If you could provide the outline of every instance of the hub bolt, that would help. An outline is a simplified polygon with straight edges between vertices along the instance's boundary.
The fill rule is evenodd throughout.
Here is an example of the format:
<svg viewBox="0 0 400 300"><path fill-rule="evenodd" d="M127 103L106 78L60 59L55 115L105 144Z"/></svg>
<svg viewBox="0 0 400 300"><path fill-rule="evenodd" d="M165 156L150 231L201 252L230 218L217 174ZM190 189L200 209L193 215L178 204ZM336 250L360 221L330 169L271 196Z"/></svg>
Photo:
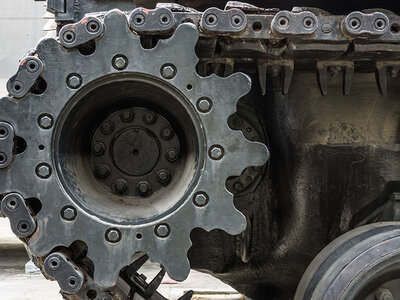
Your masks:
<svg viewBox="0 0 400 300"><path fill-rule="evenodd" d="M170 64L165 64L161 69L161 75L166 79L171 79L175 77L176 75L176 68L174 66Z"/></svg>
<svg viewBox="0 0 400 300"><path fill-rule="evenodd" d="M112 229L107 230L106 235L106 240L112 243L116 243L120 241L121 237L121 234L119 230L115 228L110 228Z"/></svg>
<svg viewBox="0 0 400 300"><path fill-rule="evenodd" d="M117 179L113 185L113 188L116 193L121 194L125 193L127 189L127 185L126 181L122 179Z"/></svg>
<svg viewBox="0 0 400 300"><path fill-rule="evenodd" d="M150 111L149 111L147 112L146 112L143 119L146 124L153 124L156 120L156 114L154 112Z"/></svg>
<svg viewBox="0 0 400 300"><path fill-rule="evenodd" d="M221 146L217 145L214 145L210 147L209 152L209 156L214 160L218 160L222 159L222 158L224 154L224 150Z"/></svg>
<svg viewBox="0 0 400 300"><path fill-rule="evenodd" d="M168 161L172 162L177 160L178 158L178 151L175 149L169 149L166 154L166 157Z"/></svg>
<svg viewBox="0 0 400 300"><path fill-rule="evenodd" d="M140 196L144 197L148 195L150 193L151 189L149 183L145 181L140 181L137 186L137 190Z"/></svg>
<svg viewBox="0 0 400 300"><path fill-rule="evenodd" d="M168 236L169 236L170 232L170 228L168 224L160 224L156 226L155 230L155 234L159 237L164 238Z"/></svg>
<svg viewBox="0 0 400 300"><path fill-rule="evenodd" d="M100 156L104 154L105 150L105 145L101 142L95 142L93 145L92 149L93 153L97 156Z"/></svg>
<svg viewBox="0 0 400 300"><path fill-rule="evenodd" d="M51 168L48 164L44 163L40 164L36 167L36 173L38 177L45 179L49 178L51 174Z"/></svg>
<svg viewBox="0 0 400 300"><path fill-rule="evenodd" d="M168 126L164 127L161 131L161 136L166 140L170 139L170 137L171 139L174 133L172 129Z"/></svg>
<svg viewBox="0 0 400 300"><path fill-rule="evenodd" d="M211 110L212 106L212 101L210 99L206 98L200 98L197 102L197 108L200 112L205 113L209 112Z"/></svg>
<svg viewBox="0 0 400 300"><path fill-rule="evenodd" d="M67 206L68 207L64 207L62 211L62 218L68 221L71 221L75 219L76 217L76 211L73 207Z"/></svg>
<svg viewBox="0 0 400 300"><path fill-rule="evenodd" d="M96 174L99 178L103 178L103 179L108 177L109 176L111 171L110 170L109 166L108 166L104 164L105 165L101 165L97 168L96 173Z"/></svg>
<svg viewBox="0 0 400 300"><path fill-rule="evenodd" d="M71 75L68 76L67 83L69 87L75 89L80 87L82 83L82 78L80 76L71 74L73 75Z"/></svg>
<svg viewBox="0 0 400 300"><path fill-rule="evenodd" d="M209 199L207 194L203 192L199 192L195 194L193 200L194 204L199 207L203 207L207 205Z"/></svg>
<svg viewBox="0 0 400 300"><path fill-rule="evenodd" d="M106 120L108 121L104 121L101 126L101 132L104 134L109 134L113 131L114 127L114 124L110 121Z"/></svg>
<svg viewBox="0 0 400 300"><path fill-rule="evenodd" d="M38 121L39 126L43 129L50 129L53 125L53 120L52 116L51 116L47 114L43 114L39 116Z"/></svg>
<svg viewBox="0 0 400 300"><path fill-rule="evenodd" d="M132 111L128 109L124 110L123 110L120 116L121 120L125 122L129 122L130 121L133 119L134 115Z"/></svg>
<svg viewBox="0 0 400 300"><path fill-rule="evenodd" d="M122 70L126 68L128 64L128 61L126 57L121 55L116 55L118 56L115 56L112 63L113 63L113 67L118 70Z"/></svg>
<svg viewBox="0 0 400 300"><path fill-rule="evenodd" d="M170 175L169 171L168 171L164 169L157 171L157 180L161 183L165 184L166 183L170 180Z"/></svg>

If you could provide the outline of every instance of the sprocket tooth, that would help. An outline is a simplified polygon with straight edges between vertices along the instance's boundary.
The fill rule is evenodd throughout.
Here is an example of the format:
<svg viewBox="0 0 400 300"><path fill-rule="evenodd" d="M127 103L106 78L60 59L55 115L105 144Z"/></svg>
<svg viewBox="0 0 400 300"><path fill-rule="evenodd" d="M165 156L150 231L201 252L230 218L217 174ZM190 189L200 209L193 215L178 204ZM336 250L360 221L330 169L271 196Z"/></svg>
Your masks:
<svg viewBox="0 0 400 300"><path fill-rule="evenodd" d="M199 37L199 33L195 25L191 23L183 23L178 26L175 31L173 35L168 39L164 40L160 40L155 48L158 50L163 49L167 49L173 45L173 47L179 47L188 48L194 50ZM187 54L191 54L193 57L193 52L187 51Z"/></svg>

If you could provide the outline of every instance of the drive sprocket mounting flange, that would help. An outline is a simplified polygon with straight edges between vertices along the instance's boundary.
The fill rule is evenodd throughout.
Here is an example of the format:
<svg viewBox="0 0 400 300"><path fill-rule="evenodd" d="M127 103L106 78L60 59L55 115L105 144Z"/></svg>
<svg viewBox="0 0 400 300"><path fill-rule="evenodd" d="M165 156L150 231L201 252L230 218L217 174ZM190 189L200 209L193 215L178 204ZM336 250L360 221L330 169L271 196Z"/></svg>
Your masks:
<svg viewBox="0 0 400 300"><path fill-rule="evenodd" d="M34 197L41 201L41 210L36 214L37 230L27 241L30 253L41 261L58 247L68 247L77 240L87 244L87 256L94 265L93 281L101 287L110 287L116 283L121 269L130 264L135 253L145 251L153 262L159 262L173 279L184 280L188 275L190 268L187 252L191 244L189 235L193 228L199 227L206 230L221 229L232 235L241 233L246 227L246 218L233 206L233 195L225 188L225 182L229 176L237 176L249 166L262 166L270 156L267 147L261 143L248 141L240 131L232 130L227 124L229 116L235 113L238 100L250 91L251 81L245 74L237 73L225 78L216 76L200 77L196 72L197 58L194 51L198 36L197 28L191 23L182 23L168 40L160 40L153 49L143 49L139 38L129 27L126 15L116 9L107 13L96 30L104 30L103 34L95 34L93 53L85 53L76 48L65 47L57 39L44 39L38 45L34 55L44 64L40 79L46 83L43 93L29 93L22 99L7 97L1 99L1 120L12 125L16 135L24 139L27 146L24 152L16 155L10 167L0 170L0 194L18 193L26 199Z"/></svg>

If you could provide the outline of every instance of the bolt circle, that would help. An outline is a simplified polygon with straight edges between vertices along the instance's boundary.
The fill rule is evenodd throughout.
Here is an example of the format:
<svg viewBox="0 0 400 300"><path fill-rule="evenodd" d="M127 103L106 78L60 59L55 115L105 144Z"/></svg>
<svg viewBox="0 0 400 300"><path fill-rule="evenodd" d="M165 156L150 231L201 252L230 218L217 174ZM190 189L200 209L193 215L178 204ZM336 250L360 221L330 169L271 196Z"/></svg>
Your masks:
<svg viewBox="0 0 400 300"><path fill-rule="evenodd" d="M0 152L0 164L3 164L7 162L7 156L4 152Z"/></svg>
<svg viewBox="0 0 400 300"><path fill-rule="evenodd" d="M201 207L207 206L209 199L208 195L204 192L199 192L195 194L193 198L193 202L196 206Z"/></svg>
<svg viewBox="0 0 400 300"><path fill-rule="evenodd" d="M157 172L157 179L160 183L164 184L168 182L169 182L170 178L170 174L168 170L162 169Z"/></svg>
<svg viewBox="0 0 400 300"><path fill-rule="evenodd" d="M112 60L112 64L115 69L120 70L124 70L128 65L128 59L123 55L116 55Z"/></svg>
<svg viewBox="0 0 400 300"><path fill-rule="evenodd" d="M102 179L104 179L108 177L110 175L111 171L110 167L108 165L102 164L104 165L100 165L96 170L96 176Z"/></svg>
<svg viewBox="0 0 400 300"><path fill-rule="evenodd" d="M21 233L25 233L29 232L29 231L31 228L30 224L26 221L20 221L17 226L18 231Z"/></svg>
<svg viewBox="0 0 400 300"><path fill-rule="evenodd" d="M178 152L177 150L172 148L172 149L167 150L166 155L167 160L171 162L173 162L177 160L179 156Z"/></svg>
<svg viewBox="0 0 400 300"><path fill-rule="evenodd" d="M223 158L224 154L224 150L222 146L218 145L214 145L210 147L209 152L209 157L214 160L219 160Z"/></svg>
<svg viewBox="0 0 400 300"><path fill-rule="evenodd" d="M50 177L52 172L51 166L46 163L40 163L36 168L36 175L41 178L44 179L46 179Z"/></svg>
<svg viewBox="0 0 400 300"><path fill-rule="evenodd" d="M198 110L199 111L203 113L208 113L212 108L212 102L209 98L203 97L202 96L197 102L196 106Z"/></svg>
<svg viewBox="0 0 400 300"><path fill-rule="evenodd" d="M165 238L169 236L170 234L170 226L168 224L164 223L162 224L160 224L155 227L155 233L158 237L163 238Z"/></svg>
<svg viewBox="0 0 400 300"><path fill-rule="evenodd" d="M122 111L120 117L122 121L127 122L131 121L134 117L134 113L130 110L128 109Z"/></svg>
<svg viewBox="0 0 400 300"><path fill-rule="evenodd" d="M49 269L53 270L54 271L55 271L61 268L62 263L60 259L57 257L52 257L48 260L47 264Z"/></svg>
<svg viewBox="0 0 400 300"><path fill-rule="evenodd" d="M107 120L103 122L100 129L102 133L107 135L111 133L112 133L112 132L114 128L114 124L110 121Z"/></svg>
<svg viewBox="0 0 400 300"><path fill-rule="evenodd" d="M148 195L151 191L151 188L148 182L146 181L142 181L137 184L137 192L138 192L140 196L144 197Z"/></svg>
<svg viewBox="0 0 400 300"><path fill-rule="evenodd" d="M175 66L171 64L166 64L161 67L161 71L160 71L163 78L167 79L171 79L175 77L177 72Z"/></svg>
<svg viewBox="0 0 400 300"><path fill-rule="evenodd" d="M75 219L77 214L76 209L70 206L67 206L63 208L62 211L61 215L64 220L71 221Z"/></svg>
<svg viewBox="0 0 400 300"><path fill-rule="evenodd" d="M119 230L115 228L111 228L107 230L105 236L107 241L111 243L118 243L121 239L121 234Z"/></svg>
<svg viewBox="0 0 400 300"><path fill-rule="evenodd" d="M162 138L166 140L168 140L172 138L174 134L173 129L168 126L164 127L161 131L161 133L160 133Z"/></svg>
<svg viewBox="0 0 400 300"><path fill-rule="evenodd" d="M82 77L78 74L69 74L67 78L67 84L70 88L75 89L79 88L82 84Z"/></svg>
<svg viewBox="0 0 400 300"><path fill-rule="evenodd" d="M143 121L147 124L150 124L148 125L155 123L155 122L157 118L156 114L154 112L150 111L149 111L145 113L143 117Z"/></svg>
<svg viewBox="0 0 400 300"><path fill-rule="evenodd" d="M53 126L54 122L54 121L53 117L49 114L41 114L38 118L38 124L40 128L45 129L49 129Z"/></svg>
<svg viewBox="0 0 400 300"><path fill-rule="evenodd" d="M113 190L118 194L122 194L126 192L127 190L127 184L125 180L121 179L117 179L113 185Z"/></svg>
<svg viewBox="0 0 400 300"><path fill-rule="evenodd" d="M103 155L105 151L105 147L104 143L100 142L95 142L92 147L92 153L97 156L99 156Z"/></svg>

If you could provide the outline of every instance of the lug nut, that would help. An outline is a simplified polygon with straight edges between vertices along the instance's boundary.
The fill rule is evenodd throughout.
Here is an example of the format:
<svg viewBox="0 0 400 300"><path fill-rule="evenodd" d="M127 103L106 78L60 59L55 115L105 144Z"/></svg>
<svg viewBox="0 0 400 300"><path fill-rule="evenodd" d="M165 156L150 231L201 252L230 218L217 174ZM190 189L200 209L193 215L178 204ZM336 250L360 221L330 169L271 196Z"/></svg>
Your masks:
<svg viewBox="0 0 400 300"><path fill-rule="evenodd" d="M125 122L129 122L130 121L133 119L134 115L132 111L128 109L124 110L123 110L120 116L121 120Z"/></svg>
<svg viewBox="0 0 400 300"><path fill-rule="evenodd" d="M104 134L109 134L113 131L114 127L114 124L110 121L106 120L108 121L104 121L101 126L101 132Z"/></svg>
<svg viewBox="0 0 400 300"><path fill-rule="evenodd" d="M51 115L47 114L43 114L39 116L38 121L38 125L43 129L50 129L53 125L53 119Z"/></svg>
<svg viewBox="0 0 400 300"><path fill-rule="evenodd" d="M170 139L170 137L171 139L174 133L172 129L168 126L164 127L161 131L161 136L166 140Z"/></svg>
<svg viewBox="0 0 400 300"><path fill-rule="evenodd" d="M105 145L101 142L95 142L92 147L92 151L96 156L100 156L104 154L105 150Z"/></svg>
<svg viewBox="0 0 400 300"><path fill-rule="evenodd" d="M175 66L174 66L170 64L165 64L161 69L161 75L166 79L171 79L175 77L176 75L176 70Z"/></svg>
<svg viewBox="0 0 400 300"><path fill-rule="evenodd" d="M36 172L37 176L41 178L46 179L50 177L52 171L50 166L47 164L45 163L41 163L43 164L39 164L36 168Z"/></svg>
<svg viewBox="0 0 400 300"><path fill-rule="evenodd" d="M197 108L200 112L205 113L209 112L211 110L212 106L212 101L210 99L206 98L200 98L197 102Z"/></svg>
<svg viewBox="0 0 400 300"><path fill-rule="evenodd" d="M168 171L164 169L157 171L157 180L161 183L165 184L166 183L170 180L170 175L169 171Z"/></svg>
<svg viewBox="0 0 400 300"><path fill-rule="evenodd" d="M103 164L105 165L100 165L96 170L96 174L98 177L103 179L108 177L109 176L111 171L109 167L110 166Z"/></svg>
<svg viewBox="0 0 400 300"><path fill-rule="evenodd" d="M116 193L121 194L125 193L127 189L127 185L126 181L122 179L117 179L113 185L113 188Z"/></svg>
<svg viewBox="0 0 400 300"><path fill-rule="evenodd" d="M169 149L166 154L166 157L168 161L172 162L177 160L178 158L178 151L175 149Z"/></svg>
<svg viewBox="0 0 400 300"><path fill-rule="evenodd" d="M148 195L150 193L151 189L149 183L145 181L140 181L137 186L137 190L140 196L144 197Z"/></svg>
<svg viewBox="0 0 400 300"><path fill-rule="evenodd" d="M147 124L153 124L156 120L157 117L155 113L151 111L147 111L149 112L146 112L143 118L143 121Z"/></svg>
<svg viewBox="0 0 400 300"><path fill-rule="evenodd" d="M66 206L68 207L64 207L62 211L62 218L68 221L71 221L75 219L76 217L76 210L72 207L70 207Z"/></svg>
<svg viewBox="0 0 400 300"><path fill-rule="evenodd" d="M112 63L114 68L118 70L122 70L126 68L128 64L128 61L126 57L121 55L118 55L114 57Z"/></svg>
<svg viewBox="0 0 400 300"><path fill-rule="evenodd" d="M82 78L78 75L74 74L70 74L67 79L67 85L71 88L75 89L80 87L82 83Z"/></svg>
<svg viewBox="0 0 400 300"><path fill-rule="evenodd" d="M110 228L112 229L107 230L106 235L106 240L112 243L116 243L120 241L121 237L121 234L119 230L115 228Z"/></svg>
<svg viewBox="0 0 400 300"><path fill-rule="evenodd" d="M156 226L155 230L155 234L159 237L164 238L168 236L169 236L170 232L170 228L168 224L160 224Z"/></svg>
<svg viewBox="0 0 400 300"><path fill-rule="evenodd" d="M203 192L199 192L195 194L193 200L194 204L199 207L203 207L207 205L209 199L207 194Z"/></svg>
<svg viewBox="0 0 400 300"><path fill-rule="evenodd" d="M210 158L214 160L218 160L222 159L222 158L224 154L224 150L221 146L217 145L212 145L209 150L209 154Z"/></svg>

